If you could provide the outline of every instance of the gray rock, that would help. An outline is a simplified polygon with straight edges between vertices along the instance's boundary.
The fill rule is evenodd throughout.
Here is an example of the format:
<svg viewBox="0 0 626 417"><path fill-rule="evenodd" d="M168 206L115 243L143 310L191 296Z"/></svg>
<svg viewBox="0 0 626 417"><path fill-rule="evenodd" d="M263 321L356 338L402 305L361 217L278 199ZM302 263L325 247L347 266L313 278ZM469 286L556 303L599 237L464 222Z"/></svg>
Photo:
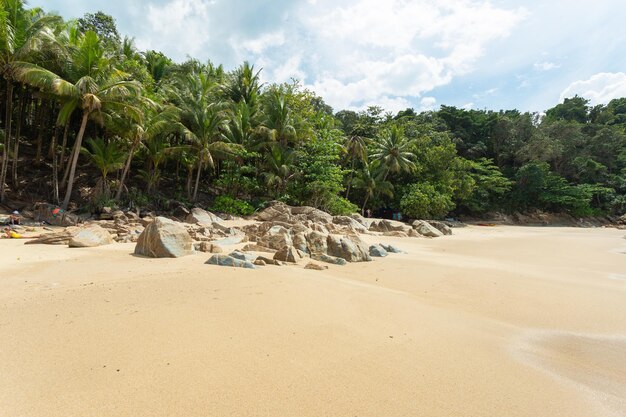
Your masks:
<svg viewBox="0 0 626 417"><path fill-rule="evenodd" d="M371 258L369 254L369 247L357 236L344 236L340 238L336 236L330 235L327 237L328 255L342 258L349 262L358 262L371 261Z"/></svg>
<svg viewBox="0 0 626 417"><path fill-rule="evenodd" d="M380 245L374 245L370 246L369 251L370 256L375 257L384 257L388 256L388 252Z"/></svg>
<svg viewBox="0 0 626 417"><path fill-rule="evenodd" d="M351 217L347 216L333 216L333 224L353 229L356 233L365 233L369 230L363 224Z"/></svg>
<svg viewBox="0 0 626 417"><path fill-rule="evenodd" d="M276 225L271 227L267 232L267 233L258 240L258 244L262 246L268 247L272 249L280 250L285 246L293 246L293 241L291 237L290 231L286 228L280 225Z"/></svg>
<svg viewBox="0 0 626 417"><path fill-rule="evenodd" d="M332 256L325 254L319 254L321 255L317 255L313 256L313 259L323 262L332 264L337 265L343 266L347 264L347 262L345 259Z"/></svg>
<svg viewBox="0 0 626 417"><path fill-rule="evenodd" d="M327 239L328 235L321 232L316 231L312 231L306 236L308 251L311 255L317 255L326 254L328 249L327 243Z"/></svg>
<svg viewBox="0 0 626 417"><path fill-rule="evenodd" d="M220 266L233 267L237 267L249 269L256 269L255 265L251 262L238 259L232 257L227 255L217 254L211 257L205 264L216 265Z"/></svg>
<svg viewBox="0 0 626 417"><path fill-rule="evenodd" d="M292 246L285 246L275 254L273 259L279 261L294 263L296 263L302 259L302 257L296 248Z"/></svg>
<svg viewBox="0 0 626 417"><path fill-rule="evenodd" d="M281 266L282 264L277 260L268 258L263 256L258 256L260 257L257 257L255 262L258 261L262 261L267 265L272 265Z"/></svg>
<svg viewBox="0 0 626 417"><path fill-rule="evenodd" d="M386 245L381 243L380 245L383 249L389 253L403 253L403 251L396 247L392 245Z"/></svg>
<svg viewBox="0 0 626 417"><path fill-rule="evenodd" d="M414 229L419 233L424 236L429 237L439 237L443 236L443 233L429 223L425 221L421 220L417 220L412 223Z"/></svg>
<svg viewBox="0 0 626 417"><path fill-rule="evenodd" d="M214 244L210 242L202 241L204 242L194 243L194 249L201 252L208 253L222 253L223 249L218 245Z"/></svg>
<svg viewBox="0 0 626 417"><path fill-rule="evenodd" d="M224 220L212 213L198 207L192 209L185 219L186 223L196 224L198 223L203 224L210 225L215 222L216 223L222 222Z"/></svg>
<svg viewBox="0 0 626 417"><path fill-rule="evenodd" d="M150 223L140 235L135 248L135 254L140 255L157 258L178 257L189 255L193 253L193 242L188 232L180 223L161 217L157 217L154 221Z"/></svg>
<svg viewBox="0 0 626 417"><path fill-rule="evenodd" d="M428 223L440 231L444 235L452 235L452 229L446 224L444 222L438 221L429 220Z"/></svg>
<svg viewBox="0 0 626 417"><path fill-rule="evenodd" d="M253 264L257 266L266 266L267 264L266 262L261 259L258 259L254 260Z"/></svg>
<svg viewBox="0 0 626 417"><path fill-rule="evenodd" d="M74 234L68 243L69 247L73 248L92 247L107 245L114 242L113 238L109 232L105 229L96 224L91 224L81 228L76 234Z"/></svg>
<svg viewBox="0 0 626 417"><path fill-rule="evenodd" d="M328 266L322 265L317 264L312 262L308 262L304 269L315 270L327 270L328 268Z"/></svg>
<svg viewBox="0 0 626 417"><path fill-rule="evenodd" d="M40 203L35 205L33 215L33 219L38 222L44 222L50 225L57 226L62 226L66 227L71 226L75 226L79 221L78 217L63 210L56 206L45 203Z"/></svg>
<svg viewBox="0 0 626 417"><path fill-rule="evenodd" d="M236 259L253 262L258 257L256 256L251 254L247 254L239 251L233 251L228 255Z"/></svg>

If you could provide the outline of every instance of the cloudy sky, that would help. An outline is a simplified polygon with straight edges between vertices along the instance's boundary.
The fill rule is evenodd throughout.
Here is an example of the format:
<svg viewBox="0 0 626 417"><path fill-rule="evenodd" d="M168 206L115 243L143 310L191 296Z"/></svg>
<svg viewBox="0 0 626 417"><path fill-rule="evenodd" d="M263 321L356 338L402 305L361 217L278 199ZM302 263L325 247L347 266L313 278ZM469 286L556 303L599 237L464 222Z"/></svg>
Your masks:
<svg viewBox="0 0 626 417"><path fill-rule="evenodd" d="M575 94L583 95L594 103L606 103L612 98L626 96L626 33L623 29L626 7L623 0L491 0L112 0L29 0L29 5L59 12L64 18L79 17L86 12L104 11L115 18L121 33L134 37L138 48L160 50L180 62L188 56L223 64L229 70L246 59L262 69L264 81L285 81L296 78L320 95L336 110L379 105L391 111L412 107L418 110L437 108L440 104L486 109L517 108L523 110L542 111Z"/></svg>

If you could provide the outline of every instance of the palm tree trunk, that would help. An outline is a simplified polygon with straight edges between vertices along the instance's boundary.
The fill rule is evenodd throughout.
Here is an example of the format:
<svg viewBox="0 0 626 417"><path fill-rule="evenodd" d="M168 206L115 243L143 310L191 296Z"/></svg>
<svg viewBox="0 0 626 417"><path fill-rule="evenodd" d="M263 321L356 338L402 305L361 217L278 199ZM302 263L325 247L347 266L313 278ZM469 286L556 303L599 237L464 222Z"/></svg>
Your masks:
<svg viewBox="0 0 626 417"><path fill-rule="evenodd" d="M83 137L88 120L89 112L84 111L80 129L76 138L75 151L72 157L72 160L70 165L70 169L67 188L66 189L66 194L63 202L62 209L67 210L71 196L73 185L76 167Z"/></svg>
<svg viewBox="0 0 626 417"><path fill-rule="evenodd" d="M56 123L55 125L53 137L51 143L52 156L53 172L53 202L57 205L59 202L59 194L58 171L58 165L56 147L58 135L59 127Z"/></svg>
<svg viewBox="0 0 626 417"><path fill-rule="evenodd" d="M62 170L65 164L65 154L70 123L70 120L68 120L65 125L65 126L61 148L61 154L59 158L59 166Z"/></svg>
<svg viewBox="0 0 626 417"><path fill-rule="evenodd" d="M7 97L6 102L5 129L5 133L2 163L0 169L0 202L4 202L6 199L6 192L5 185L9 159L9 151L11 143L10 139L11 137L12 108L13 88L13 83L8 79L6 80L7 86L6 91Z"/></svg>
<svg viewBox="0 0 626 417"><path fill-rule="evenodd" d="M365 216L365 208L369 198L369 193L367 193L362 207L361 214L363 216Z"/></svg>
<svg viewBox="0 0 626 417"><path fill-rule="evenodd" d="M121 175L120 181L118 189L116 193L115 200L119 200L121 196L124 186L124 182L127 175L129 171L133 156L136 149L140 141L139 135L134 142L130 150L129 155Z"/></svg>
<svg viewBox="0 0 626 417"><path fill-rule="evenodd" d="M68 163L67 163L65 167L64 174L61 182L62 188L65 188L66 186L69 173L71 167L71 163ZM75 141L68 159L68 162L72 162L75 153L79 152L79 149L77 152L77 141Z"/></svg>
<svg viewBox="0 0 626 417"><path fill-rule="evenodd" d="M188 169L187 182L186 186L187 196L188 199L191 200L192 195L192 191L193 171L193 166L190 168L192 169Z"/></svg>
<svg viewBox="0 0 626 417"><path fill-rule="evenodd" d="M352 161L351 168L351 172L349 180L345 197L347 200L349 197L349 196L353 180L354 174L355 158L353 158Z"/></svg>
<svg viewBox="0 0 626 417"><path fill-rule="evenodd" d="M24 109L24 90L22 86L20 86L19 96L18 103L18 114L16 124L16 135L14 145L12 167L12 182L14 189L17 189L19 184L18 183L17 173L18 163L19 149L21 133L22 117Z"/></svg>
<svg viewBox="0 0 626 417"><path fill-rule="evenodd" d="M196 202L199 187L199 183L202 169L202 161L203 160L199 159L198 166L198 170L196 178L194 191L192 201Z"/></svg>
<svg viewBox="0 0 626 417"><path fill-rule="evenodd" d="M44 104L43 100L39 100L38 122L37 121L39 127L36 142L36 150L35 165L40 165L42 158L43 137L46 123L45 119L47 115L45 109L46 111L46 107Z"/></svg>

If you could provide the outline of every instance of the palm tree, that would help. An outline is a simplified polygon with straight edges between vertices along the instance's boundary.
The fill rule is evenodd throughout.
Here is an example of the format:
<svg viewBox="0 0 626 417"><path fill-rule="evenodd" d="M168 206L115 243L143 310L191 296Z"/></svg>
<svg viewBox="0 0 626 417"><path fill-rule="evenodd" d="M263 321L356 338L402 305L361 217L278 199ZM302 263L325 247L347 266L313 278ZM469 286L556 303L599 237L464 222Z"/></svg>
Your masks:
<svg viewBox="0 0 626 417"><path fill-rule="evenodd" d="M87 142L90 149L82 148L81 151L82 152L89 156L91 162L101 171L103 193L107 198L109 195L109 190L107 177L109 172L120 169L124 166L125 153L120 147L118 143L114 141L105 142L102 138L88 139Z"/></svg>
<svg viewBox="0 0 626 417"><path fill-rule="evenodd" d="M363 137L357 135L353 135L348 137L344 146L344 149L346 153L346 157L351 161L350 175L348 182L345 198L348 200L351 189L354 177L355 171L355 166L357 161L363 162L367 162L367 149L365 141Z"/></svg>
<svg viewBox="0 0 626 417"><path fill-rule="evenodd" d="M396 126L394 126L374 143L374 148L370 158L381 163L381 167L385 172L382 180L385 181L390 173L410 172L415 169L415 164L412 160L416 157L411 150L412 142L406 138L402 129Z"/></svg>
<svg viewBox="0 0 626 417"><path fill-rule="evenodd" d="M123 113L138 120L141 120L141 110L130 103L130 99L139 97L141 93L141 85L135 81L127 81L128 75L112 67L112 62L104 56L104 51L95 32L87 31L81 38L79 46L72 51L72 61L68 63L73 82L65 80L58 75L48 70L33 64L22 62L14 64L15 79L42 89L55 95L64 102L59 114L59 120L63 122L67 121L76 108L80 108L82 112L81 123L72 154L68 181L65 198L61 207L67 209L71 196L79 153L87 124L91 116L101 116L101 112L106 108Z"/></svg>
<svg viewBox="0 0 626 417"><path fill-rule="evenodd" d="M385 195L389 197L393 197L393 185L384 178L381 178L381 168L378 162L367 163L367 161L363 170L359 171L354 183L354 188L363 190L365 197L362 206L362 215L365 215L365 209L369 200L379 194Z"/></svg>
<svg viewBox="0 0 626 417"><path fill-rule="evenodd" d="M290 180L296 176L298 172L294 168L293 164L295 157L295 153L291 150L283 147L276 143L269 146L269 152L266 154L265 165L266 170L263 174L270 193L275 198L280 197L285 191Z"/></svg>
<svg viewBox="0 0 626 417"><path fill-rule="evenodd" d="M174 93L174 100L181 113L181 123L185 128L186 137L191 143L197 154L197 171L192 201L197 199L202 170L207 166L214 167L216 157L226 157L233 156L242 145L228 143L225 134L227 130L228 121L227 106L225 102L219 100L218 92L221 86L219 82L221 77L220 73L209 66L197 72L193 72L182 77L179 81L179 90Z"/></svg>
<svg viewBox="0 0 626 417"><path fill-rule="evenodd" d="M3 0L0 4L0 71L6 82L6 104L4 145L0 167L0 201L4 201L6 197L5 185L9 162L9 152L11 148L14 84L16 80L14 76L14 62L30 60L35 52L40 51L46 42L54 43L55 41L51 28L61 20L58 16L46 15L40 8L36 8L28 10L24 8L25 2L21 0Z"/></svg>
<svg viewBox="0 0 626 417"><path fill-rule="evenodd" d="M179 120L179 113L177 108L173 106L158 106L153 102L145 100L144 109L144 117L138 121L134 119L119 115L113 120L112 130L121 136L126 138L131 141L126 160L124 165L115 199L119 200L124 189L125 181L130 170L131 162L143 140L150 141L158 135L165 135L182 129Z"/></svg>
<svg viewBox="0 0 626 417"><path fill-rule="evenodd" d="M256 107L261 86L259 76L260 70L255 72L254 65L251 65L246 61L239 67L230 74L224 87L224 91L227 97L235 103L245 103L252 108Z"/></svg>
<svg viewBox="0 0 626 417"><path fill-rule="evenodd" d="M278 142L281 146L286 147L289 143L294 141L297 137L297 132L292 117L291 110L286 101L285 93L280 91L273 91L268 93L264 109L265 117L261 127L264 135L269 142Z"/></svg>

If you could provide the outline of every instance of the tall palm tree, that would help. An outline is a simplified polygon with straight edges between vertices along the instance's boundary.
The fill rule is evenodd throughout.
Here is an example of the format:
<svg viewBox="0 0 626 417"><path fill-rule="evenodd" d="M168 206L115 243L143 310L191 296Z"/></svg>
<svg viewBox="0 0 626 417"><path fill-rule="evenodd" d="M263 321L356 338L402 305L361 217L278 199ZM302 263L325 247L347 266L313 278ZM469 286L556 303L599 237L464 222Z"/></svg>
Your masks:
<svg viewBox="0 0 626 417"><path fill-rule="evenodd" d="M289 143L295 141L297 137L297 133L292 116L291 110L286 100L285 93L280 91L268 92L264 109L265 116L261 128L268 142L278 142L282 147L287 147Z"/></svg>
<svg viewBox="0 0 626 417"><path fill-rule="evenodd" d="M109 198L108 173L112 171L120 169L124 166L125 153L116 141L109 141L107 142L101 138L89 139L86 141L90 148L82 148L81 151L89 156L90 161L101 171L103 194Z"/></svg>
<svg viewBox="0 0 626 417"><path fill-rule="evenodd" d="M120 200L125 185L125 181L130 170L131 163L140 145L144 141L150 141L158 135L165 135L182 129L179 120L179 113L177 108L173 106L158 106L153 102L146 102L143 107L144 115L141 120L137 120L129 118L122 114L117 114L113 120L111 126L112 130L122 137L130 140L130 146L126 160L123 168L115 198L116 200Z"/></svg>
<svg viewBox="0 0 626 417"><path fill-rule="evenodd" d="M394 125L390 130L386 132L375 141L373 151L370 156L372 160L378 161L384 171L383 181L385 181L390 173L410 172L415 169L415 164L412 160L416 157L411 150L412 142L406 138L402 129Z"/></svg>
<svg viewBox="0 0 626 417"><path fill-rule="evenodd" d="M269 192L274 198L278 198L286 191L289 181L299 173L294 168L293 164L295 157L295 153L291 150L287 148L283 148L280 144L275 143L270 145L269 150L265 156L265 167L266 171L263 174Z"/></svg>
<svg viewBox="0 0 626 417"><path fill-rule="evenodd" d="M365 195L361 211L364 216L368 201L377 195L381 194L389 197L393 197L393 191L394 187L391 183L381 176L381 168L378 162L367 163L366 161L364 169L359 171L354 182L354 187L363 191Z"/></svg>
<svg viewBox="0 0 626 417"><path fill-rule="evenodd" d="M260 94L261 85L259 76L260 70L255 72L254 65L251 65L246 61L239 67L232 72L228 77L224 87L224 91L227 97L235 103L245 102L251 109L256 107L259 94Z"/></svg>
<svg viewBox="0 0 626 417"><path fill-rule="evenodd" d="M141 95L141 85L135 81L127 81L128 75L114 68L111 61L104 54L104 50L95 32L87 31L82 36L78 47L73 50L71 55L72 59L68 64L70 68L71 80L77 81L69 81L54 73L37 65L24 62L14 63L15 78L23 82L42 89L55 95L64 103L59 115L59 121L66 122L77 107L82 111L82 117L71 160L68 182L62 208L67 209L71 196L78 159L87 123L92 116L101 116L101 112L109 108L114 111L123 112L140 121L142 113L139 108L132 104L131 100Z"/></svg>
<svg viewBox="0 0 626 417"><path fill-rule="evenodd" d="M344 146L344 151L345 149L347 159L351 161L350 175L347 186L345 198L348 200L351 189L355 172L355 167L357 162L367 162L367 148L365 140L363 137L357 135L353 135L348 137Z"/></svg>
<svg viewBox="0 0 626 417"><path fill-rule="evenodd" d="M9 152L11 148L14 84L15 80L14 73L14 63L18 61L28 61L32 59L34 53L40 51L46 42L54 43L55 39L51 28L62 20L57 16L46 15L40 8L24 9L25 2L21 0L3 0L0 4L0 72L6 81L6 104L4 145L0 167L0 201L4 201L6 197L5 185L9 162Z"/></svg>
<svg viewBox="0 0 626 417"><path fill-rule="evenodd" d="M242 145L228 143L225 135L228 125L227 104L219 99L220 83L222 75L210 66L197 71L192 72L182 77L178 82L179 90L173 93L175 102L180 111L181 117L181 123L185 128L186 136L197 153L197 172L192 200L196 201L199 189L201 173L206 166L214 167L216 157L226 157L233 156Z"/></svg>

